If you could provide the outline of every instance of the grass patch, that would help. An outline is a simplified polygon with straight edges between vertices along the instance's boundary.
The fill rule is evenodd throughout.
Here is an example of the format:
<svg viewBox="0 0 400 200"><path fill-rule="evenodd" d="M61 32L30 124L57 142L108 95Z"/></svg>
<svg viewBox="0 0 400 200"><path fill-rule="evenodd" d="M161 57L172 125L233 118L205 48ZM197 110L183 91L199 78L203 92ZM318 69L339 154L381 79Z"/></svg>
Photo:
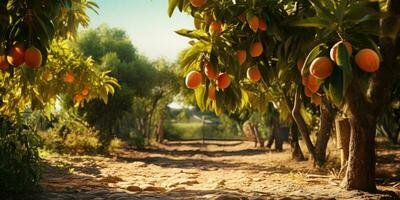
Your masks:
<svg viewBox="0 0 400 200"><path fill-rule="evenodd" d="M166 133L167 133L165 138L169 140L184 140L203 139L203 131L205 139L218 139L222 140L233 139L241 139L241 136L239 136L237 130L233 129L234 130L228 129L228 130L220 125L207 125L203 126L202 122L178 122L174 123L166 125Z"/></svg>

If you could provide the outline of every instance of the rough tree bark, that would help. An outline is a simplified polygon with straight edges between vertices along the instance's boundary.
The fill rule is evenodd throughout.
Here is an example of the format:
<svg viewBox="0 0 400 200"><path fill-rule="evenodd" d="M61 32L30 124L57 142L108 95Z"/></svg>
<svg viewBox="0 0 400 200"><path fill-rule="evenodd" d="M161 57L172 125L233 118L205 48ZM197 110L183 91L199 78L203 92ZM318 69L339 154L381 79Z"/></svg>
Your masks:
<svg viewBox="0 0 400 200"><path fill-rule="evenodd" d="M335 116L336 116L336 110L327 102L325 98L323 98L323 99L320 106L320 129L317 136L317 140L315 148L317 158L316 159L318 165L321 166L326 162L326 151L329 138L332 128Z"/></svg>
<svg viewBox="0 0 400 200"><path fill-rule="evenodd" d="M400 18L400 1L396 0L387 0L387 12L381 20L380 27L381 36L380 37L380 51L383 57L383 61L380 68L370 81L369 87L366 95L360 92L360 81L354 78L347 92L345 99L348 106L347 112L351 128L348 165L345 178L343 182L346 189L355 189L372 192L376 192L375 177L375 139L377 120L383 110L384 106L390 101L390 94L395 83L400 77L400 68L396 58L400 52L400 42L397 37L399 32Z"/></svg>
<svg viewBox="0 0 400 200"><path fill-rule="evenodd" d="M293 117L291 118L293 119L292 122L290 124L289 135L290 139L289 140L291 145L292 153L292 159L299 161L303 161L306 160L303 154L299 144L298 129L297 125L295 122ZM289 97L285 94L283 95L287 106L288 106L289 110L293 110L293 104L289 99Z"/></svg>
<svg viewBox="0 0 400 200"><path fill-rule="evenodd" d="M283 134L282 130L283 130L279 125L275 132L275 150L280 152L283 151L283 137L282 133Z"/></svg>
<svg viewBox="0 0 400 200"><path fill-rule="evenodd" d="M251 126L257 141L260 145L260 147L264 147L264 141L261 137L260 133L258 129L258 124L252 124L252 126Z"/></svg>
<svg viewBox="0 0 400 200"><path fill-rule="evenodd" d="M298 142L298 134L297 127L296 123L292 122L290 126L289 132L290 138L291 139L289 139L292 150L292 159L296 160L297 161L304 161L305 159L304 155L303 155L302 151Z"/></svg>
<svg viewBox="0 0 400 200"><path fill-rule="evenodd" d="M322 166L326 161L326 149L333 123L336 112L328 103L325 98L322 98L321 107L320 105L321 111L321 116L320 129L317 134L317 138L316 145L313 144L310 137L310 132L307 127L307 125L304 120L300 113L301 106L300 91L301 90L297 89L295 96L292 112L293 117L305 142L307 148L313 160L315 165Z"/></svg>
<svg viewBox="0 0 400 200"><path fill-rule="evenodd" d="M348 110L347 114L349 118L350 127L350 137L349 154L348 165L344 182L344 186L348 189L356 189L373 192L376 191L375 180L375 137L376 121L377 117L368 109L370 107L368 102L364 98L363 94L359 91L357 82L354 80L352 84L349 88L348 93L352 93L352 95L347 95L346 99L348 106Z"/></svg>
<svg viewBox="0 0 400 200"><path fill-rule="evenodd" d="M258 125L251 122L249 124L249 129L251 130L249 130L253 136L254 137L255 147L257 147L257 144L260 144L260 147L263 147L264 145L264 143L261 138L258 130Z"/></svg>
<svg viewBox="0 0 400 200"><path fill-rule="evenodd" d="M315 148L311 140L309 131L307 127L307 125L304 120L300 113L301 105L300 93L299 89L297 89L295 94L294 103L292 111L293 118L302 136L308 150L312 158L315 160L317 156L316 155Z"/></svg>
<svg viewBox="0 0 400 200"><path fill-rule="evenodd" d="M335 121L336 132L337 140L337 147L340 151L341 157L341 169L343 169L346 165L349 155L349 149L350 133L351 129L350 128L350 124L348 119L346 118L337 118Z"/></svg>
<svg viewBox="0 0 400 200"><path fill-rule="evenodd" d="M164 118L162 117L160 117L159 122L157 126L157 134L156 132L157 138L157 142L159 143L163 143L164 139Z"/></svg>
<svg viewBox="0 0 400 200"><path fill-rule="evenodd" d="M148 118L147 123L145 129L145 133L147 140L147 145L150 145L151 133L151 126L153 119L153 115L159 101L163 96L163 92L159 92L159 93L155 95L151 106L149 111L148 112Z"/></svg>
<svg viewBox="0 0 400 200"><path fill-rule="evenodd" d="M266 147L271 148L273 143L275 142L275 150L278 151L282 151L283 149L283 143L280 131L279 116L275 116L273 119L272 126L271 134L269 136L268 141Z"/></svg>
<svg viewBox="0 0 400 200"><path fill-rule="evenodd" d="M276 136L275 137L276 131L274 125L273 125L271 129L271 132L269 136L268 135L268 139L267 142L266 147L271 148Z"/></svg>

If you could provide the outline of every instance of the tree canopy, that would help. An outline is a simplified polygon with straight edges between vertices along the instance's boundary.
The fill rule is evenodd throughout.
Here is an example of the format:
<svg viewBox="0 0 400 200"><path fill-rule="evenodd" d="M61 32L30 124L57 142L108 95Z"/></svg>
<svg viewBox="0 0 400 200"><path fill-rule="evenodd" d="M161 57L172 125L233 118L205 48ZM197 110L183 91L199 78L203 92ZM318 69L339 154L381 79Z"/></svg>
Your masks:
<svg viewBox="0 0 400 200"><path fill-rule="evenodd" d="M186 51L180 63L186 77L186 85L194 90L196 101L201 109L228 112L236 112L250 107L259 109L265 106L268 100L279 107L291 110L293 118L304 138L308 149L315 160L325 159L325 149L335 116L348 117L351 125L350 157L345 180L347 188L375 191L374 175L375 167L374 144L376 122L390 98L391 91L399 76L398 62L396 58L400 51L396 47L399 30L393 28L392 24L397 24L395 16L400 12L400 6L394 1L379 2L366 0L298 0L256 1L169 0L168 15L172 15L175 9L188 13L194 18L195 30L182 29L175 32L191 39L191 48ZM308 102L319 105L321 122L316 146L309 138L310 131L304 120L304 109ZM209 98L215 89L216 98Z"/></svg>

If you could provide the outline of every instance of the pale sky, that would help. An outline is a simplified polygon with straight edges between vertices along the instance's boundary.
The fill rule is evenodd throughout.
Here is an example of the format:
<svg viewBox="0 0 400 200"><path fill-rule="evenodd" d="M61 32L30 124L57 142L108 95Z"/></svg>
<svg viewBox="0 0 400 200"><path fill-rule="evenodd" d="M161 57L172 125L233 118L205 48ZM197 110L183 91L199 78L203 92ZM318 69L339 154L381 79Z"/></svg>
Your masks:
<svg viewBox="0 0 400 200"><path fill-rule="evenodd" d="M91 21L90 23L90 27L94 28L104 23L108 24L111 27L116 27L125 30L131 39L133 44L138 50L142 54L151 59L156 59L162 57L167 58L170 62L175 61L179 52L189 46L187 38L178 35L173 31L183 28L193 29L193 18L176 10L171 18L168 17L167 12L168 0L94 0L100 7L98 15L91 11L88 12Z"/></svg>

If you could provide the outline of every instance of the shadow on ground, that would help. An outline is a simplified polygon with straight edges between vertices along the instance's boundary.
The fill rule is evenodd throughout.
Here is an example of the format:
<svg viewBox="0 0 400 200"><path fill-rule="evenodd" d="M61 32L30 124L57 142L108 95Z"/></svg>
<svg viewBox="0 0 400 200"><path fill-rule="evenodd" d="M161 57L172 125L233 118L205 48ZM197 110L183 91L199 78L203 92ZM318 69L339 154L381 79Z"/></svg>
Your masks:
<svg viewBox="0 0 400 200"><path fill-rule="evenodd" d="M221 143L221 140L206 140L204 144L203 141L204 140L192 140L188 141L169 141L163 144L166 146L171 147L179 147L183 145L200 148L205 146L206 145L217 145L221 147L230 147L237 146L244 143L244 141L229 141L229 140L224 143Z"/></svg>
<svg viewBox="0 0 400 200"><path fill-rule="evenodd" d="M46 200L59 199L57 200L77 199L81 200L92 199L110 199L121 200L152 199L172 200L173 199L204 199L227 200L264 199L313 199L305 195L292 195L289 197L285 197L278 194L256 192L249 194L237 190L233 191L224 189L218 190L197 190L177 189L164 192L156 191L129 192L120 188L112 187L108 183L115 183L119 181L116 177L101 177L97 178L89 175L92 174L91 170L82 170L82 172L89 172L88 175L76 174L70 173L70 169L74 167L73 165L69 166L56 166L47 162L44 162L45 170L43 175L43 179L38 190L33 192L18 194L10 194L2 197L1 199L8 200L38 200L36 199Z"/></svg>
<svg viewBox="0 0 400 200"><path fill-rule="evenodd" d="M272 152L273 151L262 149L249 149L245 150L229 151L223 151L225 150L217 151L197 150L180 150L176 149L172 150L159 149L149 148L150 149L146 149L136 150L136 151L149 153L166 155L179 156L185 156L204 155L210 157L216 157L237 156L248 156L255 155L264 154L268 152Z"/></svg>
<svg viewBox="0 0 400 200"><path fill-rule="evenodd" d="M131 192L117 184L123 180L119 177L107 175L101 173L101 169L110 163L129 164L136 162L145 163L141 170L148 170L148 166L155 165L169 170L169 168L192 169L200 169L200 171L219 170L227 169L231 171L238 170L244 171L248 170L262 172L266 174L288 174L292 172L299 172L298 163L291 165L287 165L283 162L278 165L265 165L265 163L256 162L251 158L244 161L232 159L234 155L239 157L244 156L261 155L271 152L268 150L244 149L231 151L183 150L178 149L180 144L173 143L165 145L172 149L157 149L153 148L142 150L135 150L129 149L121 151L115 159L101 158L112 160L99 162L91 157L70 157L60 155L61 160L68 160L68 162L58 161L49 162L48 159L44 164L44 168L43 179L40 184L40 190L24 194L0 196L0 199L10 200L19 199L97 199L117 199L119 200L130 199L234 199L315 199L316 196L310 196L306 193L291 194L285 193L283 194L274 190L261 190L262 192L253 192L237 190L230 190L225 188L197 190L178 187L168 191L164 187L162 191L154 189L152 191ZM377 156L378 169L382 169L383 173L393 168L400 163L400 159L397 153L387 153ZM398 172L399 168L395 168L390 174L381 173L377 170L378 183L382 184L386 182L396 180L399 176ZM392 191L382 191L382 199L399 199L399 195ZM184 144L192 147L199 146L198 142L190 142ZM281 153L272 153L275 155L288 154L289 151ZM229 143L225 145L239 145L242 143ZM321 197L317 199L335 199ZM381 181L378 177L386 177ZM326 186L322 184L317 188ZM140 190L145 190L143 186Z"/></svg>

